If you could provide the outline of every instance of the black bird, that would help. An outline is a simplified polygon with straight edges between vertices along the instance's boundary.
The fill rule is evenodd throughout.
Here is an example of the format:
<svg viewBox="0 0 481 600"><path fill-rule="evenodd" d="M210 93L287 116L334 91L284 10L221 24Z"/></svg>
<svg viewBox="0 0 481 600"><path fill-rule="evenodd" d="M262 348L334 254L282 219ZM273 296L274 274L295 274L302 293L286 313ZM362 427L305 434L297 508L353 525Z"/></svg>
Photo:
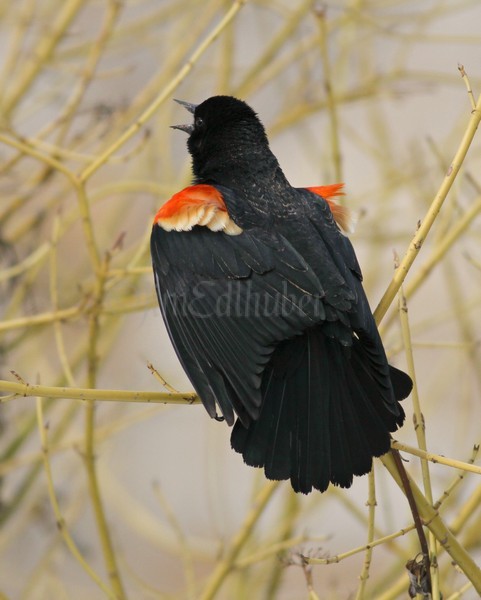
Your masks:
<svg viewBox="0 0 481 600"><path fill-rule="evenodd" d="M245 102L229 96L215 96L196 106L180 101L194 116L194 124L174 126L189 133L187 145L192 158L194 184L175 194L157 213L150 241L156 287L161 311L178 357L210 416L216 418L218 409L227 423L233 425L231 444L249 466L264 467L266 477L275 480L290 479L294 491L308 493L314 488L324 492L330 483L349 488L355 475L363 475L371 470L372 460L390 449L390 434L403 424L404 411L398 402L408 396L413 384L407 375L389 364L362 285L361 271L352 246L337 224L346 226L347 214L331 198L340 193L341 185L296 189L289 184L269 146L265 131L255 112Z"/></svg>

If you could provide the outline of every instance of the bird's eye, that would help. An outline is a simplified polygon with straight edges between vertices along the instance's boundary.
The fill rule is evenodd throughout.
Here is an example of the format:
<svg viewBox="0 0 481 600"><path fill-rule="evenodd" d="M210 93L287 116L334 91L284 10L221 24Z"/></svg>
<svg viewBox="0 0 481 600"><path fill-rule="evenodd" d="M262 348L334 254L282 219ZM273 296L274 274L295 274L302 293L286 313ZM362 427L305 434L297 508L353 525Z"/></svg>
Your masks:
<svg viewBox="0 0 481 600"><path fill-rule="evenodd" d="M200 117L196 117L194 123L196 129L200 129L204 127L204 120Z"/></svg>

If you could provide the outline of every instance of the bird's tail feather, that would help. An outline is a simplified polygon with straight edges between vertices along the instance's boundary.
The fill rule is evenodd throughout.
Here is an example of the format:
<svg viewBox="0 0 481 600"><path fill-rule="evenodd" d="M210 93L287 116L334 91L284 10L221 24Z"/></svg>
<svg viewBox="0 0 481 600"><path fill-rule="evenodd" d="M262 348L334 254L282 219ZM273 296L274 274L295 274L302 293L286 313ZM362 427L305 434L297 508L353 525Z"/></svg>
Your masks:
<svg viewBox="0 0 481 600"><path fill-rule="evenodd" d="M232 447L243 455L245 462L252 466L263 466L267 478L275 480L290 479L294 490L308 494L313 487L323 492L331 482L342 487L351 486L353 475L363 475L371 469L372 457L384 454L390 447L390 432L403 422L404 413L397 400L410 392L408 376L396 369L388 370L385 362L366 350L359 340L355 339L352 347L347 348L324 334L319 327L298 337L281 343L276 349L263 377L262 390L263 402L259 418L246 427L237 420L231 436Z"/></svg>

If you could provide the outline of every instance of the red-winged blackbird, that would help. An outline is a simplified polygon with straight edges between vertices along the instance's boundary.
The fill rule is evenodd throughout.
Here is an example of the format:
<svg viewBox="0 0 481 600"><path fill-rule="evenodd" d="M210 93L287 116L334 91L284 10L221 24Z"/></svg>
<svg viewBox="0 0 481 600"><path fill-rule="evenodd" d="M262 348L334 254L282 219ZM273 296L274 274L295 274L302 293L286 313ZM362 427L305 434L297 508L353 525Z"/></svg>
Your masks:
<svg viewBox="0 0 481 600"><path fill-rule="evenodd" d="M413 384L407 375L389 364L361 283L361 272L351 242L341 232L336 221L346 226L346 212L331 199L340 192L340 185L304 189L291 187L270 149L264 129L255 112L244 102L229 96L215 96L196 106L181 102L194 116L194 124L175 126L189 133L187 145L192 158L194 184L174 195L156 214L151 240L151 249L158 299L165 323L178 357L210 416L217 417L217 406L230 426L237 415L230 442L248 465L264 467L266 478L277 480L290 479L295 492L325 491L330 483L349 488L354 477L370 471L373 458L389 451L390 433L403 423L404 412L398 401L409 395Z"/></svg>

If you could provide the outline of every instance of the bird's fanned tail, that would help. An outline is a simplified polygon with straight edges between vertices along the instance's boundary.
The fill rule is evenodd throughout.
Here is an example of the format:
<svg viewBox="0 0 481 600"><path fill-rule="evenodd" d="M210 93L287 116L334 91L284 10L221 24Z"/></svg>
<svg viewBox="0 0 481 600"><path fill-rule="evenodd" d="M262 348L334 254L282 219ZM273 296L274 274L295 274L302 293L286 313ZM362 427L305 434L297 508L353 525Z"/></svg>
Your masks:
<svg viewBox="0 0 481 600"><path fill-rule="evenodd" d="M278 345L264 373L261 390L263 401L260 416L247 427L236 421L231 438L232 447L242 455L247 464L264 468L266 477L275 480L290 479L295 492L309 493L313 487L323 492L331 482L342 487L350 487L354 475L363 475L371 470L372 458L388 452L390 445L390 433L403 423L404 412L398 402L410 392L409 378L403 373L391 367L389 372L393 381L392 387L375 367L375 359L356 338L350 348L327 336L319 327Z"/></svg>

